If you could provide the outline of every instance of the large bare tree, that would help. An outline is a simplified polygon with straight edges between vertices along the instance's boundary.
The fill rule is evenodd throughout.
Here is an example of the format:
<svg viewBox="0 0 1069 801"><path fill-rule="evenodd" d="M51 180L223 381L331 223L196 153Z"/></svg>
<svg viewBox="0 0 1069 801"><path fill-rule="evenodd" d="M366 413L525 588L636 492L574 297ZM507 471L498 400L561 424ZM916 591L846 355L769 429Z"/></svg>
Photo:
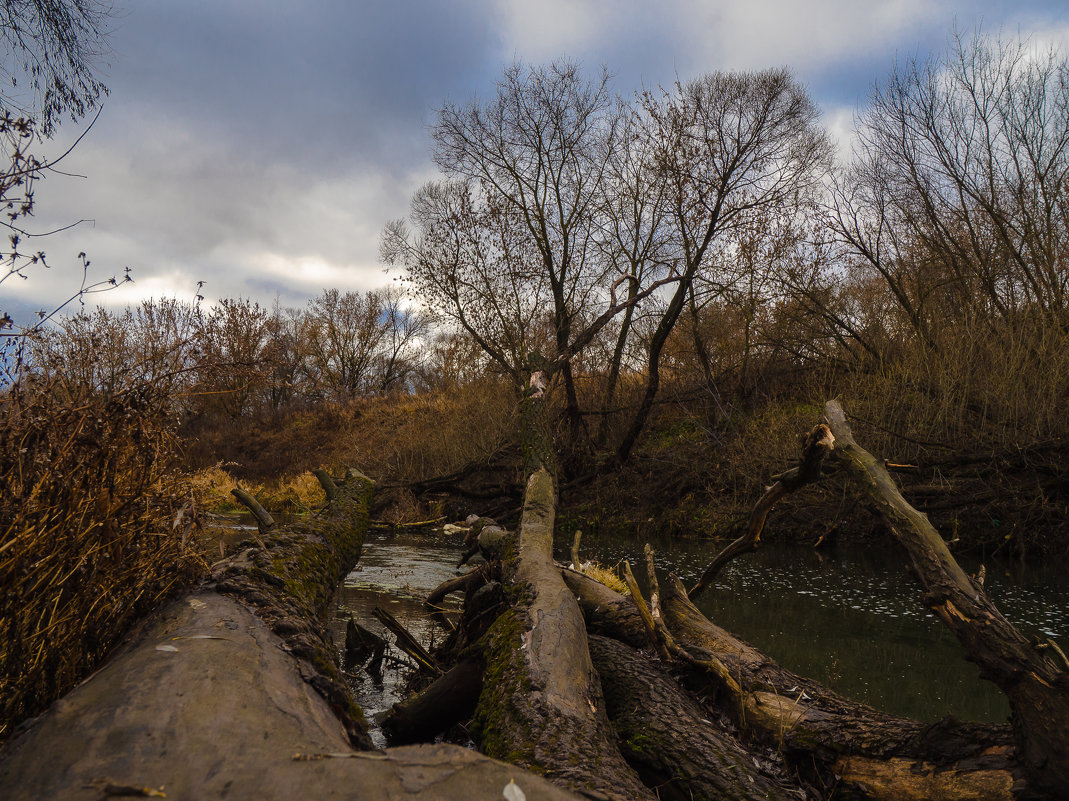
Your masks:
<svg viewBox="0 0 1069 801"><path fill-rule="evenodd" d="M799 196L818 181L830 158L831 144L818 122L819 111L786 68L746 73L714 73L686 83L678 83L673 91L646 94L642 101L650 152L660 180L664 182L664 223L668 228L679 280L660 317L649 343L646 388L631 424L616 451L616 461L626 461L646 422L660 386L660 362L663 349L683 310L697 278L713 264L718 248L731 232L768 208L796 202Z"/></svg>
<svg viewBox="0 0 1069 801"><path fill-rule="evenodd" d="M565 389L567 413L575 436L579 434L579 407L569 358L561 358L573 348L577 318L601 296L606 268L593 247L597 227L595 220L602 195L609 160L619 145L619 120L606 71L594 80L587 80L576 63L558 62L546 66L529 68L518 64L507 69L492 100L461 105L444 104L433 131L435 161L448 174L476 181L490 203L515 216L538 259L539 279L545 281L551 303L552 360L560 358L559 368Z"/></svg>
<svg viewBox="0 0 1069 801"><path fill-rule="evenodd" d="M1056 50L1043 50L1026 41L989 39L978 34L971 38L955 35L945 55L924 61L909 60L875 88L870 104L860 118L854 166L837 184L831 224L851 259L886 282L910 327L931 342L932 328L939 320L969 315L991 320L1038 316L1064 320L1069 308L1069 274L1065 267L1069 244L1069 204L1063 191L1069 175L1069 61Z"/></svg>

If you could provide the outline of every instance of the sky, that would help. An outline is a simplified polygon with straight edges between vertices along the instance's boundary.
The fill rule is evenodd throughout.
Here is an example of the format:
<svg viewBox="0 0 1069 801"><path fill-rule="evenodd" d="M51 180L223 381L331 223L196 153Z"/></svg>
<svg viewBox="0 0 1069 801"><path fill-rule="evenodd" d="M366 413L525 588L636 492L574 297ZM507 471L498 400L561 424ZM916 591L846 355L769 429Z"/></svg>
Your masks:
<svg viewBox="0 0 1069 801"><path fill-rule="evenodd" d="M441 104L491 96L504 68L515 61L536 65L565 57L595 74L604 66L614 75L613 88L623 96L713 71L789 67L822 109L824 123L843 147L849 143L853 117L874 85L902 59L942 51L954 29L1027 36L1061 46L1069 39L1069 5L1060 0L1003 2L956 0L561 0L307 0L115 0L108 45L97 72L111 91L98 120L61 166L68 175L51 175L37 187L33 229L44 232L83 219L90 221L32 243L48 255L50 270L32 269L27 280L9 279L0 286L0 309L51 309L77 289L82 275L77 253L87 252L93 280L131 270L134 281L95 299L123 306L150 297L194 298L200 281L206 302L242 296L267 305L300 306L327 288L362 290L383 286L397 275L379 264L377 243L385 222L406 215L413 191L438 175L431 158L430 128ZM43 152L61 153L84 131L86 124L64 124Z"/></svg>

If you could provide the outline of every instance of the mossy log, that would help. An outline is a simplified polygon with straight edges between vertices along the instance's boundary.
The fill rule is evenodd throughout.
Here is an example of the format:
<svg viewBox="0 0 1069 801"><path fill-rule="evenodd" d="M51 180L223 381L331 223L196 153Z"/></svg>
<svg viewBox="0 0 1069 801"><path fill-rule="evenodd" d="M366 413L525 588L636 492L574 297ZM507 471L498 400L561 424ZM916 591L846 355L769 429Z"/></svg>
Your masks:
<svg viewBox="0 0 1069 801"><path fill-rule="evenodd" d="M952 556L943 540L926 516L905 500L881 461L856 444L840 403L833 400L826 404L825 414L836 440L834 452L838 463L864 491L907 552L913 571L925 591L921 602L946 624L962 645L966 657L980 667L981 676L995 683L1009 698L1018 760L1027 774L1031 790L1062 798L1069 784L1069 667L1054 657L1054 651L1028 639L1001 614L985 593L982 581L970 579Z"/></svg>
<svg viewBox="0 0 1069 801"><path fill-rule="evenodd" d="M514 599L513 606L496 620L484 639L486 672L473 727L485 753L543 774L555 782L585 794L630 801L654 797L622 757L604 707L600 683L591 661L582 613L552 559L552 538L555 513L554 482L546 470L538 470L529 478L518 538L516 557L506 570Z"/></svg>
<svg viewBox="0 0 1069 801"><path fill-rule="evenodd" d="M336 670L322 624L338 581L359 557L366 524L371 482L352 473L331 500L331 512L323 519L277 529L215 566L212 582L170 605L133 634L105 666L10 741L0 753L0 793L6 801L94 801L113 796L149 796L260 801L358 796L369 801L403 798L466 801L480 797L499 797L512 780L529 800L575 801L575 796L538 777L456 746L432 745L376 751L353 749L353 744L366 745L361 713L335 678Z"/></svg>
<svg viewBox="0 0 1069 801"><path fill-rule="evenodd" d="M594 664L601 678L609 716L617 732L621 750L630 763L637 767L645 783L655 788L660 799L712 799L727 801L768 801L797 798L797 789L757 767L754 755L709 720L709 713L687 694L669 674L668 666L610 638L590 636L590 649Z"/></svg>
<svg viewBox="0 0 1069 801"><path fill-rule="evenodd" d="M368 525L373 481L351 468L343 480L337 482L323 469L315 472L329 500L327 509L319 517L279 527L262 508L256 516L262 538L213 566L212 581L216 591L237 598L252 608L284 642L284 647L299 661L303 675L332 706L356 747L372 748L362 710L353 702L335 663L334 649L325 624L338 585L359 559Z"/></svg>

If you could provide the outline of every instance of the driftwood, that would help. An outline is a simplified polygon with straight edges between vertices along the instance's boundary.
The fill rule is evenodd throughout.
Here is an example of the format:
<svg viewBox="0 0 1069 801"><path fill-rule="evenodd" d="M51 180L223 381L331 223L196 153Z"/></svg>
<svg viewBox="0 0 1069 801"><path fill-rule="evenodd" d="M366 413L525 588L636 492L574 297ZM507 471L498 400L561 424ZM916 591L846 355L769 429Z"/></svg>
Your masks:
<svg viewBox="0 0 1069 801"><path fill-rule="evenodd" d="M1009 698L1018 760L1027 775L1030 788L1056 797L1069 787L1069 672L1050 650L1039 648L1006 620L987 596L981 582L970 579L951 555L942 538L925 515L906 502L881 462L856 443L839 402L828 401L824 412L836 439L835 458L871 499L895 536L907 551L913 571L924 590L922 602L944 622L962 644L966 657L980 667L981 676L995 683Z"/></svg>
<svg viewBox="0 0 1069 801"><path fill-rule="evenodd" d="M410 634L396 618L382 607L375 607L371 613L388 629L394 633L398 647L421 666L439 674L444 672L435 659L419 642L414 636Z"/></svg>
<svg viewBox="0 0 1069 801"><path fill-rule="evenodd" d="M435 736L457 724L470 719L474 711L482 689L483 665L475 659L460 662L419 693L391 707L384 720L382 726L390 744L406 744L420 742L431 742Z"/></svg>

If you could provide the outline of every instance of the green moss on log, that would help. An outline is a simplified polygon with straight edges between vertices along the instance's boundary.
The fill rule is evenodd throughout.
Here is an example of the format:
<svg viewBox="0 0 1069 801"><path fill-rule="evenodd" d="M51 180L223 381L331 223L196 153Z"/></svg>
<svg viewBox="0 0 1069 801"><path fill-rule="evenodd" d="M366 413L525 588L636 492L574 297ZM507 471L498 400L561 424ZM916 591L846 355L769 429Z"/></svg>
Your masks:
<svg viewBox="0 0 1069 801"><path fill-rule="evenodd" d="M238 598L252 608L283 641L283 646L301 662L302 675L329 703L345 726L353 743L359 747L371 748L364 713L351 697L334 660L334 651L325 624L338 584L359 559L368 523L373 483L363 475L351 470L345 482L335 489L325 516L312 520L304 520L271 531L262 545L258 542L218 565L213 575L217 591Z"/></svg>

